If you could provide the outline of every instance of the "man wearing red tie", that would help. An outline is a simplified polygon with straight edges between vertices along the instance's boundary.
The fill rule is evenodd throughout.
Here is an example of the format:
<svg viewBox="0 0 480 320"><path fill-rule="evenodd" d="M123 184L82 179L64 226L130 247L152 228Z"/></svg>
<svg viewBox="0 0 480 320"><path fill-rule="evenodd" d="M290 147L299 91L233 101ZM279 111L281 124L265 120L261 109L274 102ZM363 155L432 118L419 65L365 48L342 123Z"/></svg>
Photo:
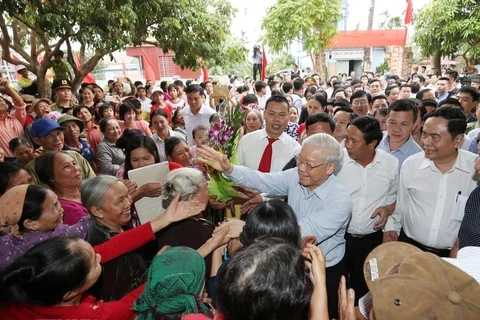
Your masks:
<svg viewBox="0 0 480 320"><path fill-rule="evenodd" d="M264 113L265 124L264 128L246 135L240 140L237 153L239 164L263 172L278 172L292 159L294 155L300 152L301 147L299 143L284 132L288 121L288 101L282 96L271 96L266 102Z"/></svg>

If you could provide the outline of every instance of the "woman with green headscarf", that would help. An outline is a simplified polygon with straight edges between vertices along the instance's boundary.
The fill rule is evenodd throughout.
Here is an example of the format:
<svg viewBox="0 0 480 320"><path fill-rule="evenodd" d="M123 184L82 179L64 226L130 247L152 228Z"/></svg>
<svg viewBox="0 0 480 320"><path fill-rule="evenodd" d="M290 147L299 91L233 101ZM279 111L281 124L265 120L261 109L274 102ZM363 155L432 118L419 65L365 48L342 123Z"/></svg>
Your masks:
<svg viewBox="0 0 480 320"><path fill-rule="evenodd" d="M174 247L158 255L154 258L148 271L145 289L134 305L134 309L137 313L137 320L164 320L171 319L180 320L183 315L200 313L210 317L212 316L206 305L202 302L202 298L205 282L205 275L206 269L204 259L196 250L186 247Z"/></svg>

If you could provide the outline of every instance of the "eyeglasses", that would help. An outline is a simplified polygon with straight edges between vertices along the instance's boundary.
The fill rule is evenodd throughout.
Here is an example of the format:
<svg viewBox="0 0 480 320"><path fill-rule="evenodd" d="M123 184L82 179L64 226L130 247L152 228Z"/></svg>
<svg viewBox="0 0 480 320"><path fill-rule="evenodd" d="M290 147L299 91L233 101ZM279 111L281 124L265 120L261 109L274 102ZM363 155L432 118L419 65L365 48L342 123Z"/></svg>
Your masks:
<svg viewBox="0 0 480 320"><path fill-rule="evenodd" d="M314 166L311 165L301 160L300 161L300 156L301 155L297 154L293 157L295 158L297 167L299 167L303 164L306 170L309 171L310 171L316 168L324 165L326 163L322 163L318 165Z"/></svg>

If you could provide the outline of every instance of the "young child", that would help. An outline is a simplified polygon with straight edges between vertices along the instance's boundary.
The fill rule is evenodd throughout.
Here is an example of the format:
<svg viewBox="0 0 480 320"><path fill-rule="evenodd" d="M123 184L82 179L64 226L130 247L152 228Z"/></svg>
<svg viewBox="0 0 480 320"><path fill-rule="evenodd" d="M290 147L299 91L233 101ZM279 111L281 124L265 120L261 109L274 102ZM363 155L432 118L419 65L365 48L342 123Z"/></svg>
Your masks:
<svg viewBox="0 0 480 320"><path fill-rule="evenodd" d="M196 150L197 146L204 145L206 145L208 140L208 131L209 131L207 127L202 125L197 125L192 131L192 137L193 135L195 145L191 147L192 158L196 160Z"/></svg>
<svg viewBox="0 0 480 320"><path fill-rule="evenodd" d="M100 117L100 119L108 118L112 117L113 119L115 116L114 109L112 105L108 104L104 104L100 106L99 109L98 113Z"/></svg>

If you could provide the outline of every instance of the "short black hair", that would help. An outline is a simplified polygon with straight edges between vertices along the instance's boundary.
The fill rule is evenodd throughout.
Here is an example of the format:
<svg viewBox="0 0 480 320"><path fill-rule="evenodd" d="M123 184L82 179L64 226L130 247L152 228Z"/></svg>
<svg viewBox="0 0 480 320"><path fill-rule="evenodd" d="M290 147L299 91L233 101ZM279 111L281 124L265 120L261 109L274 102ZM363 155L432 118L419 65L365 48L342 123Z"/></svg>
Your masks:
<svg viewBox="0 0 480 320"><path fill-rule="evenodd" d="M277 238L258 239L253 243L238 250L219 272L217 286L217 303L219 311L229 320L242 320L247 319L254 320L269 319L273 320L292 319L307 319L309 311L310 301L313 290L313 285L308 275L304 260L298 245L294 245Z"/></svg>
<svg viewBox="0 0 480 320"><path fill-rule="evenodd" d="M428 107L426 106L437 108L438 104L436 100L430 99L425 99L421 100L421 101L423 105L423 106Z"/></svg>
<svg viewBox="0 0 480 320"><path fill-rule="evenodd" d="M133 104L129 101L122 103L119 107L119 119L121 120L125 120L124 118L125 114L129 113L130 111L134 111L135 113L135 108Z"/></svg>
<svg viewBox="0 0 480 320"><path fill-rule="evenodd" d="M383 107L376 109L373 114L373 116L374 118L377 114L381 114L379 115L386 117L388 114L388 108L384 107Z"/></svg>
<svg viewBox="0 0 480 320"><path fill-rule="evenodd" d="M369 85L370 85L375 82L377 82L381 83L380 80L381 79L376 78L372 78L371 80L370 78Z"/></svg>
<svg viewBox="0 0 480 320"><path fill-rule="evenodd" d="M360 90L353 93L350 98L350 103L352 104L354 99L360 98L364 96L366 96L367 99L369 104L373 103L372 102L372 96L368 93L363 90Z"/></svg>
<svg viewBox="0 0 480 320"><path fill-rule="evenodd" d="M247 216L245 225L240 235L240 240L244 245L248 245L254 242L254 240L263 236L280 238L295 245L299 246L301 241L301 235L297 219L293 210L284 200L274 199L269 201L263 202L252 210Z"/></svg>
<svg viewBox="0 0 480 320"><path fill-rule="evenodd" d="M322 93L314 93L309 100L311 99L315 100L319 103L320 103L324 111L327 105L327 101L326 96Z"/></svg>
<svg viewBox="0 0 480 320"><path fill-rule="evenodd" d="M0 196L2 196L7 190L7 189L11 182L17 175L21 170L23 170L27 171L27 169L19 164L7 162L0 162Z"/></svg>
<svg viewBox="0 0 480 320"><path fill-rule="evenodd" d="M25 145L33 149L33 146L31 142L28 138L24 137L17 137L10 140L8 145L11 152L13 153L17 147L21 145Z"/></svg>
<svg viewBox="0 0 480 320"><path fill-rule="evenodd" d="M258 104L258 99L256 95L254 94L248 94L244 96L242 101L242 105L247 105L253 103Z"/></svg>
<svg viewBox="0 0 480 320"><path fill-rule="evenodd" d="M389 85L391 86L387 86L385 90L385 95L388 96L389 96L392 90L396 88L399 89L397 85Z"/></svg>
<svg viewBox="0 0 480 320"><path fill-rule="evenodd" d="M354 109L343 107L339 107L334 111L334 115L338 113L339 112L345 112L349 114L350 116L350 121L354 119L359 116L352 110Z"/></svg>
<svg viewBox="0 0 480 320"><path fill-rule="evenodd" d="M173 136L171 136L165 140L165 153L167 157L169 156L171 157L173 153L174 148L180 143L185 142L186 144L186 141L184 139Z"/></svg>
<svg viewBox="0 0 480 320"><path fill-rule="evenodd" d="M198 95L204 95L204 90L200 85L196 84L191 84L186 88L185 93L187 94L197 92L200 94Z"/></svg>
<svg viewBox="0 0 480 320"><path fill-rule="evenodd" d="M383 133L380 127L380 124L378 120L371 116L359 116L349 122L347 126L353 125L359 129L363 134L364 139L367 145L376 140L375 149L379 144L383 137Z"/></svg>
<svg viewBox="0 0 480 320"><path fill-rule="evenodd" d="M117 119L112 117L107 117L109 118L105 118L101 120L99 125L100 127L100 131L103 133L105 133L106 129L106 125L107 126L109 121L114 120L118 123L118 121Z"/></svg>
<svg viewBox="0 0 480 320"><path fill-rule="evenodd" d="M335 130L335 126L336 127L335 123L332 117L329 115L325 113L318 113L316 114L308 117L305 122L306 128L307 133L308 131L309 126L313 125L313 124L321 122L329 124L332 134Z"/></svg>
<svg viewBox="0 0 480 320"><path fill-rule="evenodd" d="M475 101L479 101L480 97L480 92L474 88L472 87L464 86L459 89L458 93L465 93L470 94L474 102Z"/></svg>
<svg viewBox="0 0 480 320"><path fill-rule="evenodd" d="M438 108L448 105L449 106L453 106L458 108L462 108L463 111L463 109L460 102L456 99L452 97L448 97L440 102L439 103L437 107Z"/></svg>
<svg viewBox="0 0 480 320"><path fill-rule="evenodd" d="M172 83L179 87L184 88L185 86L185 85L182 80L176 80Z"/></svg>
<svg viewBox="0 0 480 320"><path fill-rule="evenodd" d="M372 97L372 103L376 101L376 100L380 100L383 99L387 101L387 104L389 104L387 97L384 95L376 95Z"/></svg>
<svg viewBox="0 0 480 320"><path fill-rule="evenodd" d="M302 78L299 77L297 78L293 81L293 86L294 90L299 91L297 90L301 90L305 82L304 81Z"/></svg>
<svg viewBox="0 0 480 320"><path fill-rule="evenodd" d="M286 94L293 89L293 84L290 82L285 82L284 84L283 82L282 89L285 94Z"/></svg>
<svg viewBox="0 0 480 320"><path fill-rule="evenodd" d="M76 246L71 245L75 242L84 241L79 238L73 237L54 237L41 242L31 248L23 255L18 258L5 268L0 274L0 286L2 289L0 295L0 301L21 304L32 304L42 306L53 306L59 304L67 293L75 290L81 287L85 282L90 271L90 263L85 255L84 250L81 250Z"/></svg>
<svg viewBox="0 0 480 320"><path fill-rule="evenodd" d="M445 107L440 107L428 113L424 117L424 121L432 117L440 117L446 119L448 123L447 127L453 141L456 137L465 133L467 127L467 123L466 118L463 112L458 108L454 107L444 106Z"/></svg>
<svg viewBox="0 0 480 320"><path fill-rule="evenodd" d="M447 70L445 73L451 78L455 81L456 81L459 75L457 71L455 70Z"/></svg>
<svg viewBox="0 0 480 320"><path fill-rule="evenodd" d="M446 77L440 77L436 80L439 81L441 80L446 81L450 83L450 78Z"/></svg>
<svg viewBox="0 0 480 320"><path fill-rule="evenodd" d="M413 114L413 121L415 124L415 120L416 122L418 116L418 112L416 104L412 101L408 99L399 99L391 104L388 108L388 114L393 111L396 112L410 112L410 110Z"/></svg>
<svg viewBox="0 0 480 320"><path fill-rule="evenodd" d="M257 81L257 83L256 81L254 85L255 91L256 92L258 92L267 87L267 84L265 82L261 81Z"/></svg>
<svg viewBox="0 0 480 320"><path fill-rule="evenodd" d="M272 102L283 103L285 103L287 110L288 113L289 104L288 100L283 96L278 95L274 95L267 99L267 100L265 104L264 112L266 112L269 104Z"/></svg>
<svg viewBox="0 0 480 320"><path fill-rule="evenodd" d="M124 165L125 169L123 178L128 180L128 172L133 169L130 159L132 151L138 148L144 147L149 153L153 155L155 164L160 162L158 151L156 144L153 139L147 136L141 135L134 135L130 140L127 145L125 149L125 160Z"/></svg>

